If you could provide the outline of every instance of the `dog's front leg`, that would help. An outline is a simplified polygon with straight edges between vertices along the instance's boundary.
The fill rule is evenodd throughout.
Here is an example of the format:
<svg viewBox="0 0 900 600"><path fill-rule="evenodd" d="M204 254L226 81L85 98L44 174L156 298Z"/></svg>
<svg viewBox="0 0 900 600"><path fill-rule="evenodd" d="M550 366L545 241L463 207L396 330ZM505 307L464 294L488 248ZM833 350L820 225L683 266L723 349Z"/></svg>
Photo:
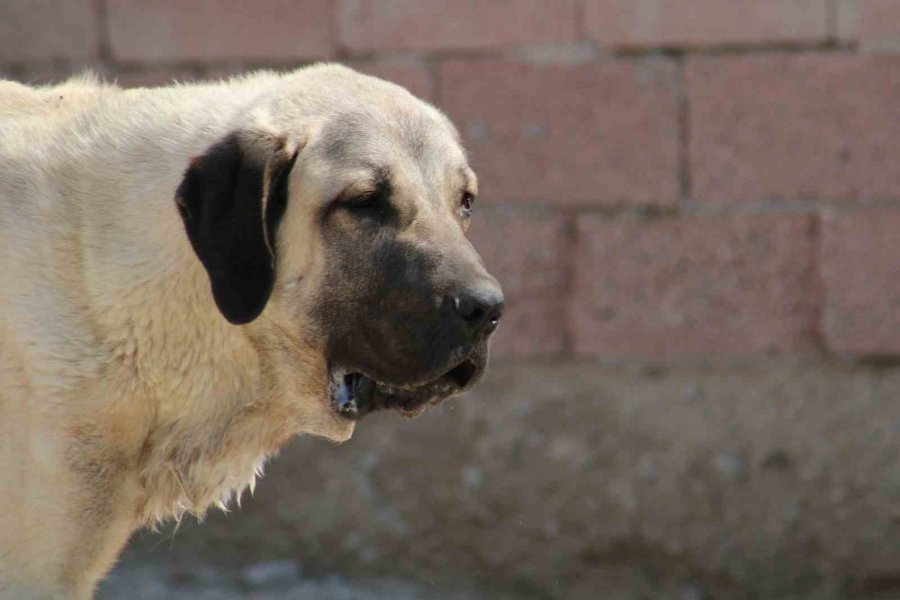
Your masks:
<svg viewBox="0 0 900 600"><path fill-rule="evenodd" d="M137 524L136 510L138 487L133 476L121 461L111 460L99 439L63 420L42 419L39 411L14 419L3 419L4 414L13 410L12 403L0 398L0 528L0 600L65 599L85 600L92 597L96 584L110 568Z"/></svg>

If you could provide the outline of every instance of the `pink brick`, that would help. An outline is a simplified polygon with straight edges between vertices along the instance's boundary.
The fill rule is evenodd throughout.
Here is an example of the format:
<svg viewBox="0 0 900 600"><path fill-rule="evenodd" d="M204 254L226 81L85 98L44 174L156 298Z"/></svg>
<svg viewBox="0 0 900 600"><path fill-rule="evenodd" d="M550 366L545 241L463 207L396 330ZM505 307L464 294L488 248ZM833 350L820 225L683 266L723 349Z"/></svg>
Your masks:
<svg viewBox="0 0 900 600"><path fill-rule="evenodd" d="M421 49L434 50L556 43L576 40L578 3L574 0L461 0L451 2L437 0L341 0L338 21L342 45L353 51L367 51L383 49Z"/></svg>
<svg viewBox="0 0 900 600"><path fill-rule="evenodd" d="M0 6L0 60L7 62L54 59L77 60L96 57L99 49L98 15L95 9L95 0L70 0L63 2L48 0L4 0Z"/></svg>
<svg viewBox="0 0 900 600"><path fill-rule="evenodd" d="M895 0L838 0L838 37L845 41L858 41L864 50L879 52L900 52L900 3Z"/></svg>
<svg viewBox="0 0 900 600"><path fill-rule="evenodd" d="M584 215L578 218L574 291L569 323L577 353L612 359L666 360L754 356L806 351L812 347L816 293L813 272L812 218L804 215L768 214L609 220L599 216Z"/></svg>
<svg viewBox="0 0 900 600"><path fill-rule="evenodd" d="M406 88L416 96L429 101L435 101L435 83L432 75L424 64L412 62L376 61L353 62L349 65L360 71L398 84Z"/></svg>
<svg viewBox="0 0 900 600"><path fill-rule="evenodd" d="M689 61L686 75L690 109L690 156L694 198L701 201L827 200L884 199L900 197L900 169L896 169L900 146L900 59L832 55L776 56L701 58Z"/></svg>
<svg viewBox="0 0 900 600"><path fill-rule="evenodd" d="M823 218L821 253L822 272L826 293L826 300L823 316L823 328L829 349L839 353L866 355L900 354L900 234L900 210L871 210L846 214L826 214Z"/></svg>
<svg viewBox="0 0 900 600"><path fill-rule="evenodd" d="M828 0L757 0L749 1L727 0L586 0L584 21L587 33L603 45L615 47L685 47L715 45L735 45L814 42L826 40L828 20Z"/></svg>
<svg viewBox="0 0 900 600"><path fill-rule="evenodd" d="M549 202L562 205L676 204L678 197L677 136L677 81L673 65L665 60L634 61L628 60L585 65L538 65L519 62L489 61L451 61L440 68L440 103L459 127L490 198L521 202Z"/></svg>
<svg viewBox="0 0 900 600"><path fill-rule="evenodd" d="M332 32L332 0L260 0L253 2L238 0L108 0L108 16L110 40L115 58L125 61L216 61L232 59L269 60L293 60L324 57L333 55Z"/></svg>
<svg viewBox="0 0 900 600"><path fill-rule="evenodd" d="M496 335L492 350L495 356L551 355L561 353L564 349L563 305L566 281L566 220L562 215L541 211L528 211L520 209L484 209L478 206L468 235L490 271L502 284L506 300L506 308L500 329Z"/></svg>

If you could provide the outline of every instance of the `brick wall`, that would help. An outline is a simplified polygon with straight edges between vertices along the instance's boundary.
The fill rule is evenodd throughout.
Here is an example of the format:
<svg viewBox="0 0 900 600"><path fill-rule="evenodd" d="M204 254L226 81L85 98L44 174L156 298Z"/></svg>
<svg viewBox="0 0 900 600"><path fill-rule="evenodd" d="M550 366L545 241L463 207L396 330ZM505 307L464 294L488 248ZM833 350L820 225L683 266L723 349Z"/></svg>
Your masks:
<svg viewBox="0 0 900 600"><path fill-rule="evenodd" d="M634 1L630 0L303 0L196 0L9 0L0 5L0 70L13 78L44 83L88 66L128 86L224 75L261 66L291 67L319 59L341 60L404 85L443 108L459 124L484 188L473 236L508 291L510 309L496 348L502 356L575 356L649 361L830 353L852 357L900 353L899 248L890 232L900 213L900 2L885 0Z"/></svg>

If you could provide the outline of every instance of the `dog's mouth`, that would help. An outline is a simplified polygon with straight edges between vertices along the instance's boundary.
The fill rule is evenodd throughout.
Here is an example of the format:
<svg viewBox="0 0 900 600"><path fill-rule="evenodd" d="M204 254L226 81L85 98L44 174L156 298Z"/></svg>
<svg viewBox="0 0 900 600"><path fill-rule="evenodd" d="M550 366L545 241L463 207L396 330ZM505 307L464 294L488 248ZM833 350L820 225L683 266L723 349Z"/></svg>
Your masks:
<svg viewBox="0 0 900 600"><path fill-rule="evenodd" d="M394 409L411 418L420 415L428 406L436 404L448 397L460 394L472 386L484 371L484 364L471 358L467 358L443 375L432 381L417 386L400 386L379 382L361 373L333 371L331 379L331 401L335 411L344 418L351 420L358 420L372 412L385 409Z"/></svg>

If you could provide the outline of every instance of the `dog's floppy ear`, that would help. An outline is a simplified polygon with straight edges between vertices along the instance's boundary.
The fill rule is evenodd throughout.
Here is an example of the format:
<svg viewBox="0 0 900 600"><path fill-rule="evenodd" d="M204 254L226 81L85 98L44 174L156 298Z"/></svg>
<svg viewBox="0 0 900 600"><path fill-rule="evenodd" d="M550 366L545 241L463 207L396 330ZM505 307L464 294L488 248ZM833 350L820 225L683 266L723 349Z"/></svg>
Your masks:
<svg viewBox="0 0 900 600"><path fill-rule="evenodd" d="M286 206L288 176L299 151L289 151L285 139L263 132L240 131L229 135L192 160L176 193L176 201L191 245L208 273L215 302L226 319L234 324L249 323L260 314L268 301L275 280L275 232Z"/></svg>

